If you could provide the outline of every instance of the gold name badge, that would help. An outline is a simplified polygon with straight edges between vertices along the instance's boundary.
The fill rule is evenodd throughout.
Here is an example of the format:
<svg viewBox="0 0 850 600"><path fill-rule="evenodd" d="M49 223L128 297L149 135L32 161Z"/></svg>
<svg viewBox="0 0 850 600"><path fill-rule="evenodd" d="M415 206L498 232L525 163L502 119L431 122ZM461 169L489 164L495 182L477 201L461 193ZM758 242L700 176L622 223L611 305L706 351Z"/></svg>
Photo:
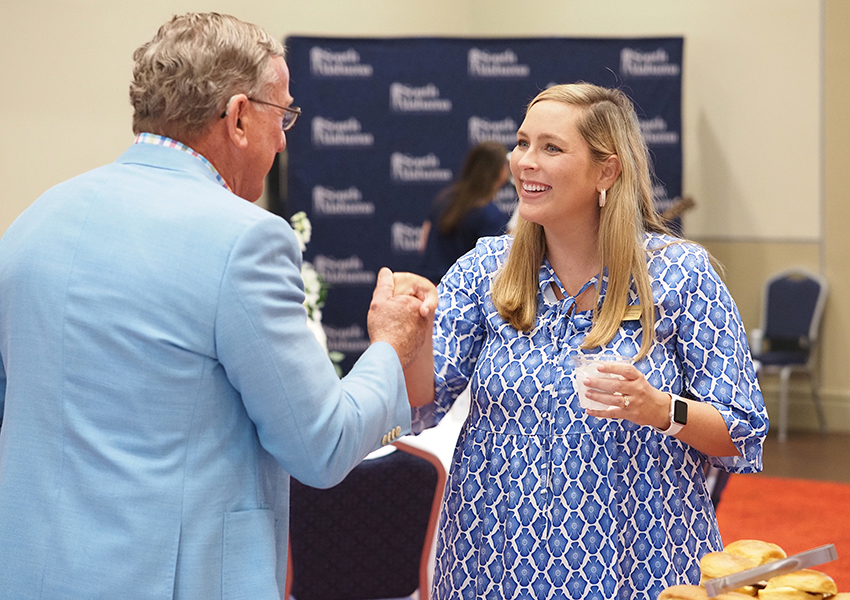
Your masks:
<svg viewBox="0 0 850 600"><path fill-rule="evenodd" d="M641 305L634 305L630 306L627 306L624 313L622 321L629 321L640 320L642 309Z"/></svg>

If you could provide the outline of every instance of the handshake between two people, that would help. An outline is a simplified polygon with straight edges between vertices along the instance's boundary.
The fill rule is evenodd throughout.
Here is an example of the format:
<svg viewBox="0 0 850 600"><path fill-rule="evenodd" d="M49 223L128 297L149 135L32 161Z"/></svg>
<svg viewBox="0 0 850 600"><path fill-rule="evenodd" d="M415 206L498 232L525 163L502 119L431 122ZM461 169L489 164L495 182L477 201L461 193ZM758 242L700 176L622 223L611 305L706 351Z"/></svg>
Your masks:
<svg viewBox="0 0 850 600"><path fill-rule="evenodd" d="M395 349L403 368L407 369L425 348L431 350L434 314L438 301L436 286L426 278L412 273L404 272L394 273L384 266L379 272L367 318L367 327L371 343L382 341L389 343Z"/></svg>

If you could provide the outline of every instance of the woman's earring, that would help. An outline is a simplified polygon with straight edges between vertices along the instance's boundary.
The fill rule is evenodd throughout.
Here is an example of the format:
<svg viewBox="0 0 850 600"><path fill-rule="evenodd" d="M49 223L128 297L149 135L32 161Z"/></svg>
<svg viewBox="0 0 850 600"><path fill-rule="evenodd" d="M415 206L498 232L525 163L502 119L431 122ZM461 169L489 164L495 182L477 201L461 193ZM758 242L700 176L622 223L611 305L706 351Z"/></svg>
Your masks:
<svg viewBox="0 0 850 600"><path fill-rule="evenodd" d="M607 194L605 189L602 189L599 194L599 204L600 208L605 206L606 202L606 198Z"/></svg>

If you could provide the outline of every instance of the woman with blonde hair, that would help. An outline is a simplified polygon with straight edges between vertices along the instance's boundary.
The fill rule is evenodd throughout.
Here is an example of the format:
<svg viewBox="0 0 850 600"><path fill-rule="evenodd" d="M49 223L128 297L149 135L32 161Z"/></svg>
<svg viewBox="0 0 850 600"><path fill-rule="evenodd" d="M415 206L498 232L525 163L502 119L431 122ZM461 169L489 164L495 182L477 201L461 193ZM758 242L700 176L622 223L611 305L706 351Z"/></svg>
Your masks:
<svg viewBox="0 0 850 600"><path fill-rule="evenodd" d="M436 424L468 384L472 408L458 440L447 485L438 541L433 598L636 598L652 600L670 584L699 583L699 557L723 548L702 468L704 461L729 472L759 472L768 421L738 310L702 246L671 236L653 209L649 157L632 104L623 92L582 83L555 86L540 93L528 106L510 161L519 199L519 223L514 235L484 238L451 268L441 282L433 343L406 372L416 432ZM578 377L600 409L581 408L573 367L580 356L600 351L627 357L628 363L598 366L599 375Z"/></svg>

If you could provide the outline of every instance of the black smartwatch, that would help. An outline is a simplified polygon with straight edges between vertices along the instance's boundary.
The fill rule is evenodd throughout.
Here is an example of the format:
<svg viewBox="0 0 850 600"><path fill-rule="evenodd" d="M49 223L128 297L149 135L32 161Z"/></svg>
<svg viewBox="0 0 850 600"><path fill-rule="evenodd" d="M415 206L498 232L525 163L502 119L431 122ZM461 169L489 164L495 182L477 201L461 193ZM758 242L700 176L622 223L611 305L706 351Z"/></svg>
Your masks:
<svg viewBox="0 0 850 600"><path fill-rule="evenodd" d="M687 423L688 403L683 399L677 395L667 394L671 396L669 417L670 419L670 426L665 430L654 428L658 431L663 434L672 436L678 433Z"/></svg>

